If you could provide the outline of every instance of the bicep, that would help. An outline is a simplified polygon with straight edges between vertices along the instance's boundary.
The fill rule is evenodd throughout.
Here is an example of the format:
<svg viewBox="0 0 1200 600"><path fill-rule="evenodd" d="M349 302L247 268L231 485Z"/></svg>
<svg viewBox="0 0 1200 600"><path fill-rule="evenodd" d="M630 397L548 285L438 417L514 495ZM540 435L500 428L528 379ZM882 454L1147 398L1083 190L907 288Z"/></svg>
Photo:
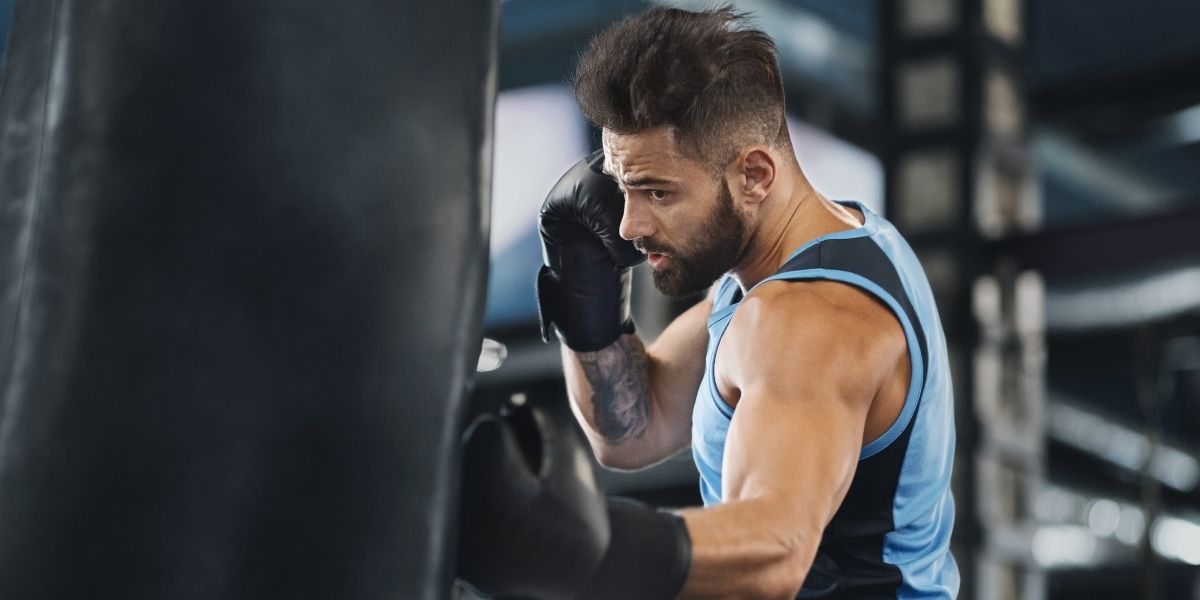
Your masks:
<svg viewBox="0 0 1200 600"><path fill-rule="evenodd" d="M708 340L707 321L712 311L714 299L720 282L710 287L710 289L701 300L676 317L650 346L648 350L652 355L662 358L664 362L673 364L686 363L693 365L699 360L701 372L703 368L703 359Z"/></svg>
<svg viewBox="0 0 1200 600"><path fill-rule="evenodd" d="M677 316L655 341L648 346L650 384L652 389L657 411L668 431L668 444L672 451L686 446L690 442L691 413L696 393L703 376L705 365L705 355L708 339L707 320L712 308L712 297L707 297Z"/></svg>
<svg viewBox="0 0 1200 600"><path fill-rule="evenodd" d="M811 385L806 389L781 390L770 387L750 387L744 388L727 436L724 455L723 496L727 501L757 498L779 500L784 507L781 518L816 531L823 530L844 498L854 474L861 445L865 411L855 408L856 402L838 397L836 390Z"/></svg>
<svg viewBox="0 0 1200 600"><path fill-rule="evenodd" d="M647 349L653 363L661 372L660 377L667 379L680 379L680 382L695 380L692 386L664 385L664 392L682 387L691 387L690 396L694 394L704 369L704 358L708 340L707 321L712 305L712 300L705 298L679 315Z"/></svg>
<svg viewBox="0 0 1200 600"><path fill-rule="evenodd" d="M772 312L771 318L755 318L753 309L735 318L722 344L720 361L726 361L728 382L736 387L737 406L725 444L723 494L727 499L767 497L781 500L787 507L786 517L806 526L823 529L844 498L857 466L867 417L884 368L885 351L871 350L873 331L854 316L819 302Z"/></svg>

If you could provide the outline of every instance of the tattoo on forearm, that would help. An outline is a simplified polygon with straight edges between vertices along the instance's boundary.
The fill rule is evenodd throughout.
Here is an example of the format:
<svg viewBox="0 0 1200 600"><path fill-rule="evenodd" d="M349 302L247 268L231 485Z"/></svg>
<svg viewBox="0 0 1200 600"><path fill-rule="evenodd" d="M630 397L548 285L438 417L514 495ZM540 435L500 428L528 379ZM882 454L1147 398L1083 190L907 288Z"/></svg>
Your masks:
<svg viewBox="0 0 1200 600"><path fill-rule="evenodd" d="M592 400L594 421L597 429L604 438L613 442L619 442L632 437L640 437L648 427L650 416L650 398L651 394L645 349L641 340L635 336L622 336L615 344L596 352L582 352L577 354L584 373L593 390Z"/></svg>

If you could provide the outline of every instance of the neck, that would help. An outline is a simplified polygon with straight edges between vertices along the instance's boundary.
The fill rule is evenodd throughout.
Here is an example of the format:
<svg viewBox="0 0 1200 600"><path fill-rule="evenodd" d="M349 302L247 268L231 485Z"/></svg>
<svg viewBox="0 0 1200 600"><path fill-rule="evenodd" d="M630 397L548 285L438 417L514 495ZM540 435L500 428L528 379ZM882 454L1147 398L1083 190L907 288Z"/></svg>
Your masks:
<svg viewBox="0 0 1200 600"><path fill-rule="evenodd" d="M860 226L864 220L859 214L825 198L819 193L800 175L796 184L791 190L776 201L769 197L764 202L765 214L751 234L747 247L742 258L732 272L744 292L776 272L786 261L791 252L806 243L823 235Z"/></svg>

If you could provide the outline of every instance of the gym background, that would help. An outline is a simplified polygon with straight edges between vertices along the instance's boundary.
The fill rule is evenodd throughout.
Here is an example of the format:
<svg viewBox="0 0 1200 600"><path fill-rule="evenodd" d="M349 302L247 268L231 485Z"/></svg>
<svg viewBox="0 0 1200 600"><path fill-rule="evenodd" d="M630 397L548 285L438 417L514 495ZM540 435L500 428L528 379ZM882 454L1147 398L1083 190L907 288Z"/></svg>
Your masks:
<svg viewBox="0 0 1200 600"><path fill-rule="evenodd" d="M732 4L751 13L779 45L793 139L801 164L818 189L831 198L859 199L894 222L913 244L935 289L950 344L958 402L958 446L954 488L958 510L954 550L963 574L962 599L1200 598L1200 34L1200 2L1183 0L746 0ZM532 281L540 257L534 218L545 193L565 168L598 144L598 134L580 118L566 81L579 51L594 31L649 4L632 0L507 0L501 3L498 95L495 109L491 257L484 334L507 345L504 365L477 377L474 402L565 402L557 347L538 340ZM604 489L667 507L699 503L695 471L686 453L645 471L624 474L595 467ZM658 296L644 267L636 271L634 310L640 329L652 336L688 304ZM0 0L0 48L8 36L13 0ZM675 1L661 4L703 9L709 2Z"/></svg>
<svg viewBox="0 0 1200 600"><path fill-rule="evenodd" d="M963 599L1200 598L1200 157L1200 3L1184 0L745 0L734 5L750 12L779 45L793 142L806 173L826 196L861 200L896 224L916 249L934 287L950 344L958 404L958 446L954 491L959 509L954 551L963 572ZM634 1L507 0L502 9L491 272L486 323L489 335L508 344L508 363L480 377L480 393L540 395L553 402L564 402L558 348L537 341L530 278L540 260L534 216L545 192L565 169L599 141L576 111L567 81L575 57L594 31L648 4ZM644 472L618 473L596 467L605 489L668 506L698 504L696 475L687 453ZM653 335L685 306L657 295L643 266L636 271L634 309L638 326ZM663 4L699 9L712 3L683 1Z"/></svg>

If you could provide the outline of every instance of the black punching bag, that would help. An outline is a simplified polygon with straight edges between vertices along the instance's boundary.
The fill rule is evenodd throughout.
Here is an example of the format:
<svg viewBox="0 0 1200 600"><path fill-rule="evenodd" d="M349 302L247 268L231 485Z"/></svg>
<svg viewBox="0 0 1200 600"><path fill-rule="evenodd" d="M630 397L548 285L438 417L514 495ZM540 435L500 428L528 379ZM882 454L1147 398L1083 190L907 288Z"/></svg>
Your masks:
<svg viewBox="0 0 1200 600"><path fill-rule="evenodd" d="M389 0L17 0L0 91L0 598L436 599L449 594L454 532L457 439L467 386L478 355L484 287L498 1L448 0L419 4Z"/></svg>

